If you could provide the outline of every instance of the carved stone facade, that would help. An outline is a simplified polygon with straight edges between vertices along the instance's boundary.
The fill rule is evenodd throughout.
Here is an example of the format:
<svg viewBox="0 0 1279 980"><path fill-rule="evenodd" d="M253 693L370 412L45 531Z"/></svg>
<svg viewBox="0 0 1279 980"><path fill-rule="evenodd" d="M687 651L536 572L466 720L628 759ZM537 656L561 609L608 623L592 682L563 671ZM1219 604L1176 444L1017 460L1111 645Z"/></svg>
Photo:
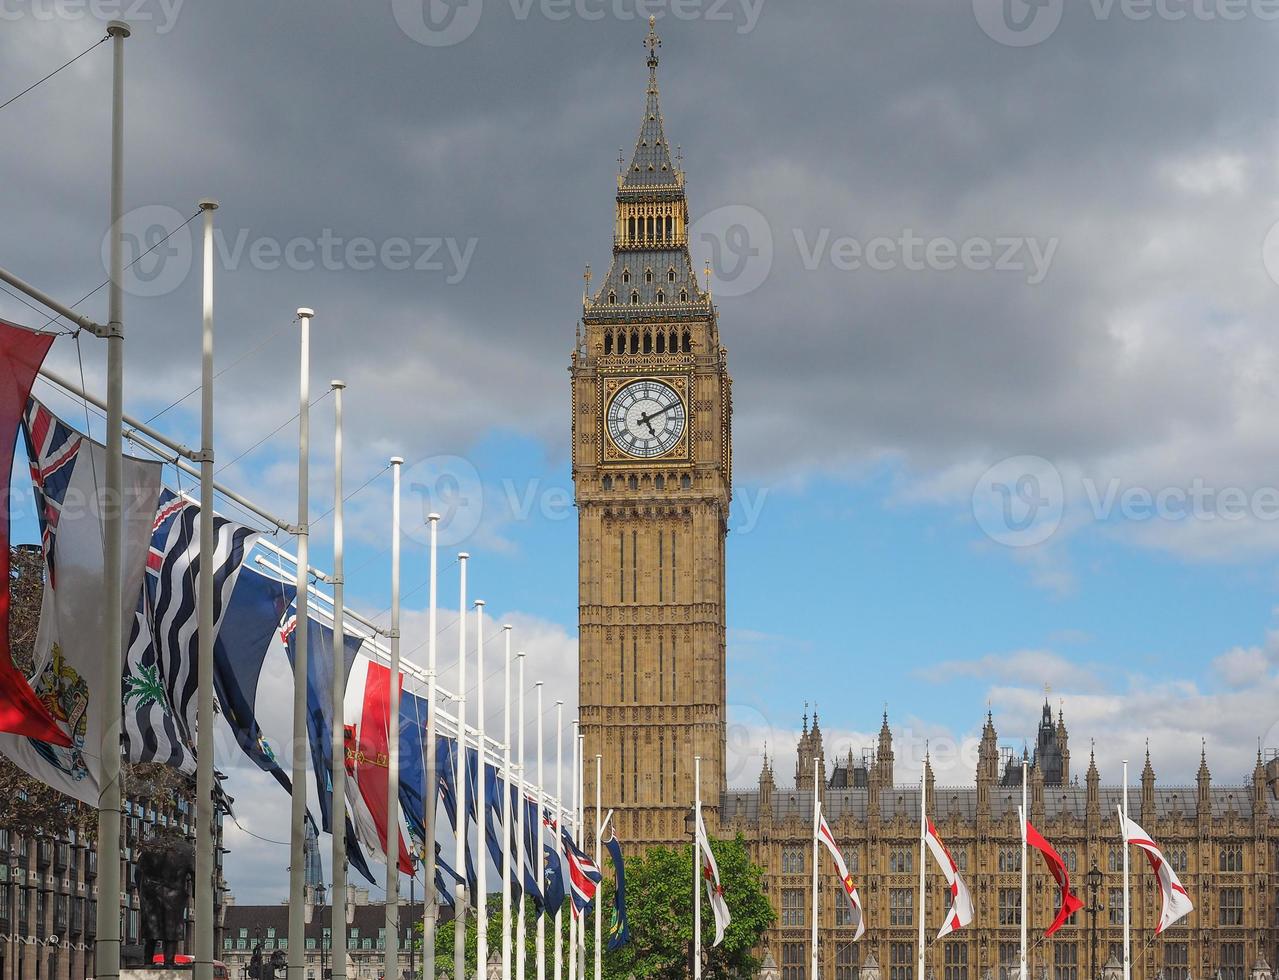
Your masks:
<svg viewBox="0 0 1279 980"><path fill-rule="evenodd" d="M1152 934L1161 908L1158 888L1143 856L1132 850L1133 976L1139 980L1251 980L1279 957L1279 761L1259 758L1246 783L1216 786L1203 757L1195 786L1159 786L1150 758L1129 791L1131 813L1163 848L1197 908L1157 940ZM821 855L819 975L832 980L859 980L858 969L872 960L886 980L916 980L917 899L919 848L919 787L894 785L893 736L886 716L876 746L854 761L851 753L838 759L822 787L824 812L845 855L865 907L868 931L856 944L845 916L845 901L825 854ZM993 720L988 715L981 740L975 785L953 788L934 786L929 766L929 814L960 867L978 908L974 925L930 947L929 973L948 980L1014 980L1020 930L1020 760L999 751ZM1053 739L1040 741L1030 768L1030 820L1061 853L1071 872L1073 889L1096 913L1081 911L1054 937L1039 943L1032 956L1032 977L1073 980L1097 977L1114 954L1122 957L1119 895L1122 889L1122 851L1115 838L1121 786L1103 785L1093 758L1082 780L1070 779L1059 750L1068 751L1065 721L1046 712ZM719 835L744 834L764 875L779 920L765 943L786 980L808 980L811 884L812 760L826 755L816 717L810 730L806 722L799 748L809 765L798 789L778 789L768 761L754 789L726 792L721 805ZM1032 851L1030 933L1034 945L1055 915L1056 886ZM946 899L939 874L930 866L926 925L930 939L941 926ZM1090 894L1086 875L1095 864L1102 876L1100 887Z"/></svg>
<svg viewBox="0 0 1279 980"><path fill-rule="evenodd" d="M711 296L699 283L687 249L684 176L673 160L664 133L657 88L658 41L650 26L647 101L631 165L618 176L613 258L602 285L592 294L588 270L581 331L570 364L573 399L573 473L579 518L580 719L585 740L586 799L594 798L595 754L602 755L602 802L614 810L617 833L625 841L642 844L680 838L693 788L693 756L702 757L702 794L712 815L725 785L725 540L731 493L731 384ZM633 408L618 407L631 392Z"/></svg>

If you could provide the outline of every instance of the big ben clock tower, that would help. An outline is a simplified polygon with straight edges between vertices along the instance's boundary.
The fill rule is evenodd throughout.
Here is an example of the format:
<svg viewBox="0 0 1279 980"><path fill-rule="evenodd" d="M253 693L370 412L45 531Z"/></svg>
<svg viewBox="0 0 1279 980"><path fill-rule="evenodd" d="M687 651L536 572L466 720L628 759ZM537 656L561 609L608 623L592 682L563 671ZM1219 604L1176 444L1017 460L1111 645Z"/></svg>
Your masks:
<svg viewBox="0 0 1279 980"><path fill-rule="evenodd" d="M579 518L580 717L585 741L586 799L594 799L596 754L602 755L602 803L613 810L619 839L641 845L685 840L684 818L693 799L694 755L702 758L701 794L712 825L725 784L725 542L731 495L731 385L709 290L701 287L688 250L685 182L664 135L657 81L659 40L649 20L646 105L631 163L618 177L612 263L598 290L583 295L582 333L571 361L573 473Z"/></svg>

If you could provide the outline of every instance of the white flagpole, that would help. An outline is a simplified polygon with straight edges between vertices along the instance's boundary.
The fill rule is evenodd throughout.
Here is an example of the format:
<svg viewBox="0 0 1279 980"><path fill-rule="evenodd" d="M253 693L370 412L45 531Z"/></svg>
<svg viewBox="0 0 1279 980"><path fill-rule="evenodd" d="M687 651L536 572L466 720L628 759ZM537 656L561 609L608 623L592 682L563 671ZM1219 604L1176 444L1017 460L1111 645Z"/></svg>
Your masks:
<svg viewBox="0 0 1279 980"><path fill-rule="evenodd" d="M586 805L584 779L586 761L585 752L585 736L579 729L578 736L579 749L578 753L579 765L577 774L578 786L577 839L581 844L585 844L585 817ZM579 944L579 967L578 972L579 980L585 980L586 971L585 952L586 945L585 918L584 913L579 924L578 938Z"/></svg>
<svg viewBox="0 0 1279 980"><path fill-rule="evenodd" d="M701 980L701 869L702 862L700 833L702 825L700 781L701 757L695 755L694 765L695 801L694 805L695 823L695 834L693 852L694 930L694 949L693 976L694 980Z"/></svg>
<svg viewBox="0 0 1279 980"><path fill-rule="evenodd" d="M925 921L926 903L925 898L926 876L927 806L927 766L921 775L920 790L921 810L920 817L919 869L918 880L918 909L919 913L918 936L918 967L917 976L920 980L924 980L926 963L926 932Z"/></svg>
<svg viewBox="0 0 1279 980"><path fill-rule="evenodd" d="M563 728L563 701L558 699L555 703L556 709L556 776L555 839L552 843L558 855L562 847L559 837L563 815L563 783L562 776L563 754L562 750ZM554 910L554 966L553 970L554 980L562 980L563 965L561 905ZM563 862L561 861L560 874L563 881Z"/></svg>
<svg viewBox="0 0 1279 980"><path fill-rule="evenodd" d="M525 824L526 808L524 802L525 791L524 766L525 748L524 673L525 653L520 651L517 655L517 751L518 761L516 765L517 778L516 809L516 870L521 886L516 912L515 933L515 975L518 980L524 980L526 968L526 891L524 887L526 862L525 843Z"/></svg>
<svg viewBox="0 0 1279 980"><path fill-rule="evenodd" d="M466 756L466 621L467 617L466 580L468 554L464 552L458 555L460 570L458 667L457 680L457 711L458 725L457 752L455 760L455 826L455 868L465 881L455 886L454 965L455 980L466 980L466 926L468 894L465 865L465 852L469 829L467 825L465 804L467 771Z"/></svg>
<svg viewBox="0 0 1279 980"><path fill-rule="evenodd" d="M334 379L330 384L334 395L335 417L334 456L335 478L332 587L333 593L334 666L331 693L331 733L332 833L331 947L335 952L332 962L332 980L346 980L346 937L345 906L347 895L347 873L345 776L344 676L340 666L344 664L344 525L343 396L344 382Z"/></svg>
<svg viewBox="0 0 1279 980"><path fill-rule="evenodd" d="M384 977L394 978L399 975L398 907L399 901L399 745L400 727L399 712L400 698L401 540L401 468L404 460L399 456L390 458L392 474L391 611L390 638L387 801ZM335 632L334 645L335 671L340 673L344 659L344 638ZM335 821L335 833L339 832Z"/></svg>
<svg viewBox="0 0 1279 980"><path fill-rule="evenodd" d="M814 787L812 840L811 909L811 932L810 975L813 980L818 979L818 936L819 898L818 851L821 808L819 789L818 761L814 758Z"/></svg>
<svg viewBox="0 0 1279 980"><path fill-rule="evenodd" d="M602 756L598 753L595 758L595 863L597 868L602 868L602 833L603 829L601 799L602 765ZM602 980L602 881L597 888L594 907L594 980Z"/></svg>
<svg viewBox="0 0 1279 980"><path fill-rule="evenodd" d="M543 734L543 682L539 681L536 685L536 709L537 713L536 726L537 750L536 758L537 776L537 803L535 823L537 850L532 857L534 867L540 870L537 876L539 887L544 892L545 875L540 872L544 867L544 858L542 824L542 816L544 803ZM545 980L545 926L548 913L544 905L543 914L537 917L535 943L536 969L537 980Z"/></svg>
<svg viewBox="0 0 1279 980"><path fill-rule="evenodd" d="M216 883L214 879L215 816L214 811L214 715L213 711L214 579L211 568L215 551L213 470L214 462L213 361L213 212L219 206L215 200L202 200L199 205L204 214L203 238L202 418L201 429L199 553L203 560L198 585L198 652L196 869L194 883L195 925L195 960L192 980L212 980Z"/></svg>
<svg viewBox="0 0 1279 980"><path fill-rule="evenodd" d="M484 977L488 958L487 869L488 862L485 852L487 820L486 814L485 703L484 621L483 617L485 602L477 599L474 604L477 616L476 644L477 708L477 740L478 746L476 802L479 842L479 857L477 871L478 906L477 911L477 974Z"/></svg>
<svg viewBox="0 0 1279 980"><path fill-rule="evenodd" d="M1128 792L1128 759L1123 761L1123 789L1122 796L1123 808L1120 831L1123 856L1123 955L1124 980L1131 980L1130 876L1129 859L1129 848L1127 844L1127 822L1129 809Z"/></svg>
<svg viewBox="0 0 1279 980"><path fill-rule="evenodd" d="M502 980L509 980L511 973L511 934L512 928L511 913L512 907L511 874L512 866L510 848L512 821L512 810L510 788L511 762L511 682L512 678L511 625L503 625L504 646L504 697L503 704L504 734L503 738L502 813L502 877L501 906L502 937L501 958Z"/></svg>
<svg viewBox="0 0 1279 980"><path fill-rule="evenodd" d="M1028 947L1028 921L1029 917L1028 898L1029 894L1028 883L1027 840L1028 808L1028 762L1023 756L1022 767L1022 805L1019 812L1021 837L1021 888L1020 945L1019 965L1021 980L1029 980Z"/></svg>
<svg viewBox="0 0 1279 980"><path fill-rule="evenodd" d="M95 964L99 980L116 980L120 972L121 906L120 832L121 828L120 740L122 728L123 601L122 590L122 514L114 507L104 519L105 598L102 722L100 751L101 767L97 844L100 865ZM105 487L107 499L121 501L123 485L123 228L123 184L124 40L131 35L127 23L111 20L106 31L112 38L113 60L110 215L109 275L107 349L108 415L106 434Z"/></svg>
<svg viewBox="0 0 1279 980"><path fill-rule="evenodd" d="M570 776L572 799L570 811L566 818L573 829L573 834L579 838L577 828L577 818L579 795L578 791L579 783L578 777L579 765L579 721L575 719L572 723L572 765ZM568 945L569 951L568 980L578 980L578 943L579 925L575 907L572 903L571 882L566 882L570 892L570 911Z"/></svg>
<svg viewBox="0 0 1279 980"><path fill-rule="evenodd" d="M305 928L304 875L305 869L304 830L309 742L306 725L308 710L307 696L309 619L308 609L309 575L309 386L310 365L309 334L314 310L300 307L296 312L300 325L299 467L296 584L296 624L294 632L294 658L293 741L290 850L289 935L302 936ZM287 980L305 980L304 943L296 942L287 949Z"/></svg>
<svg viewBox="0 0 1279 980"><path fill-rule="evenodd" d="M439 513L430 513L427 517L430 529L427 692L427 709L426 784L424 788L424 832L425 862L424 883L423 980L435 980L435 956L434 947L438 914L438 895L435 881L437 864L435 851L436 815L438 803L438 780L436 746L437 736L437 707L436 703L437 659L436 637L437 621L437 566ZM344 980L335 971L333 980ZM346 958L343 954L343 970Z"/></svg>

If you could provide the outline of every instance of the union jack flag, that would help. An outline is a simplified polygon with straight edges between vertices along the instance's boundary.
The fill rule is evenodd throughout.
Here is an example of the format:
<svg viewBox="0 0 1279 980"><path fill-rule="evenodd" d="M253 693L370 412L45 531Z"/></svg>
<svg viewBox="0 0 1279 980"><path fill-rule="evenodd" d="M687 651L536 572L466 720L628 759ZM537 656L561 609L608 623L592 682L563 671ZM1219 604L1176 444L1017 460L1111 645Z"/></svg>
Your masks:
<svg viewBox="0 0 1279 980"><path fill-rule="evenodd" d="M574 912L579 916L586 912L592 905L598 886L602 879L602 874L593 860L577 847L565 829L561 833L561 839L568 868Z"/></svg>
<svg viewBox="0 0 1279 980"><path fill-rule="evenodd" d="M83 443L83 436L66 425L37 400L29 399L22 423L22 428L27 444L33 487L40 524L43 548L49 570L50 584L55 587L54 568L55 543L60 516L77 457Z"/></svg>

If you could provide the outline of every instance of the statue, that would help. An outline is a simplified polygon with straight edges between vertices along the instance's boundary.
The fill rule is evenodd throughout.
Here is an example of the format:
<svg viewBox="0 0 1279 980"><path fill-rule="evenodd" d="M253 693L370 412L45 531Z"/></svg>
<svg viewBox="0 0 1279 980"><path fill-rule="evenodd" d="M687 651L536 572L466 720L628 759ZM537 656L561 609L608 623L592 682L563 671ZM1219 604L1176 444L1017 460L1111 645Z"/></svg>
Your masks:
<svg viewBox="0 0 1279 980"><path fill-rule="evenodd" d="M286 954L281 950L277 948L273 953L270 962L271 978L277 977L283 972L287 970L287 961Z"/></svg>
<svg viewBox="0 0 1279 980"><path fill-rule="evenodd" d="M195 855L193 844L181 835L157 832L144 844L137 862L136 882L140 900L142 943L145 964L151 965L158 945L162 954L162 966L172 966L185 931L185 919L190 883L194 876Z"/></svg>
<svg viewBox="0 0 1279 980"><path fill-rule="evenodd" d="M252 980L267 980L263 975L263 949L262 945L259 941L254 947L248 968L248 977Z"/></svg>

